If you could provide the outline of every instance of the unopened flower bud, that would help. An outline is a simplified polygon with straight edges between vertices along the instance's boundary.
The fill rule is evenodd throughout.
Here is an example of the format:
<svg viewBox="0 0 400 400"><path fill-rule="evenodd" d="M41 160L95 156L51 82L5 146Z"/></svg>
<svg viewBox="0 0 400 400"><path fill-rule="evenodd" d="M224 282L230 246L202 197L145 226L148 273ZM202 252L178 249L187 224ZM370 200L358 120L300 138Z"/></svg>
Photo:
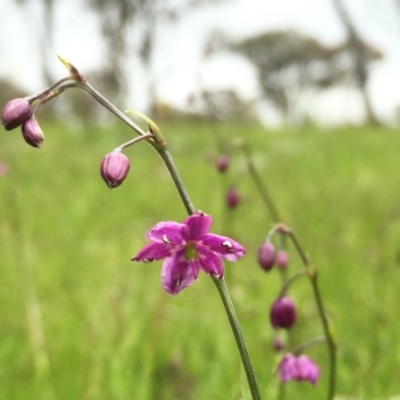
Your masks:
<svg viewBox="0 0 400 400"><path fill-rule="evenodd" d="M230 162L230 160L228 156L226 155L222 155L218 158L217 163L217 167L218 171L222 173L226 171L228 169Z"/></svg>
<svg viewBox="0 0 400 400"><path fill-rule="evenodd" d="M274 328L280 328L289 329L296 322L297 316L295 305L293 301L288 297L282 297L276 300L271 309L270 315L270 319L271 323Z"/></svg>
<svg viewBox="0 0 400 400"><path fill-rule="evenodd" d="M229 189L226 195L226 202L229 208L235 208L240 204L241 198L240 194L239 193L235 187L233 187Z"/></svg>
<svg viewBox="0 0 400 400"><path fill-rule="evenodd" d="M271 270L274 265L276 258L276 253L274 245L268 240L266 240L262 246L260 248L258 254L258 261L260 266L267 272Z"/></svg>
<svg viewBox="0 0 400 400"><path fill-rule="evenodd" d="M104 157L101 163L100 170L101 175L103 179L106 183L109 188L115 188L122 184L127 176L130 169L130 163L128 158L124 154L119 151L113 151Z"/></svg>
<svg viewBox="0 0 400 400"><path fill-rule="evenodd" d="M288 252L282 249L280 250L279 250L276 256L276 263L279 268L284 270L285 269L287 268L289 261L289 257Z"/></svg>
<svg viewBox="0 0 400 400"><path fill-rule="evenodd" d="M8 102L3 108L1 117L3 126L7 130L11 130L21 125L25 122L31 117L32 113L31 105L27 99L23 98L18 98Z"/></svg>
<svg viewBox="0 0 400 400"><path fill-rule="evenodd" d="M277 352L279 352L283 350L284 346L284 342L282 338L282 337L277 334L275 334L273 340L272 345L274 350Z"/></svg>
<svg viewBox="0 0 400 400"><path fill-rule="evenodd" d="M22 133L25 140L28 144L34 147L39 148L40 148L42 144L44 139L44 135L43 132L34 116L30 117L27 121L23 123L22 128Z"/></svg>

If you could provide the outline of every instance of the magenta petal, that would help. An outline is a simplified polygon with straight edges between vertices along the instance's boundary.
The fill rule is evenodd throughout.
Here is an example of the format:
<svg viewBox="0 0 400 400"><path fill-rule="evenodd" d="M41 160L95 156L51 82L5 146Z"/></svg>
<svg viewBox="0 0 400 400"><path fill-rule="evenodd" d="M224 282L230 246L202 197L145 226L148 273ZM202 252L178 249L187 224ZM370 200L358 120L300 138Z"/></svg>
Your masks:
<svg viewBox="0 0 400 400"><path fill-rule="evenodd" d="M211 250L216 253L230 261L236 261L246 253L246 251L242 245L228 237L222 236L216 234L208 233L201 241L202 244L206 246Z"/></svg>
<svg viewBox="0 0 400 400"><path fill-rule="evenodd" d="M199 240L205 236L209 231L212 225L212 216L203 213L197 212L187 218L183 223L188 226L189 230L189 239L194 240Z"/></svg>
<svg viewBox="0 0 400 400"><path fill-rule="evenodd" d="M282 360L278 368L280 372L281 376L281 381L286 382L290 380L295 380L300 381L309 380L312 384L316 384L320 374L320 370L317 364L313 360L308 357L303 355L298 357L291 354L286 354Z"/></svg>
<svg viewBox="0 0 400 400"><path fill-rule="evenodd" d="M182 232L186 225L170 221L161 222L155 225L151 230L146 233L146 239L151 240L158 242L168 243L179 244L183 241Z"/></svg>
<svg viewBox="0 0 400 400"><path fill-rule="evenodd" d="M198 275L198 271L195 271L192 265L188 264L184 256L183 252L179 252L173 257L167 258L164 262L161 275L162 281L162 285L167 292L176 296L181 290L190 285L196 280L196 276Z"/></svg>
<svg viewBox="0 0 400 400"><path fill-rule="evenodd" d="M296 375L297 369L296 365L297 361L296 357L291 354L286 354L278 367L281 375L281 380L282 382L286 382L292 379L295 379Z"/></svg>
<svg viewBox="0 0 400 400"><path fill-rule="evenodd" d="M167 257L171 257L172 251L171 246L164 243L160 243L154 242L156 243L150 243L143 247L133 259L132 257L132 261L143 261L147 262L155 260L160 260Z"/></svg>
<svg viewBox="0 0 400 400"><path fill-rule="evenodd" d="M224 267L220 256L214 253L203 247L198 247L199 256L199 260L201 267L201 269L209 275L215 276L219 278L223 278L224 274Z"/></svg>
<svg viewBox="0 0 400 400"><path fill-rule="evenodd" d="M300 356L297 360L297 367L298 379L301 380L309 380L314 386L317 382L320 372L318 365L312 360L308 357L303 355L304 356Z"/></svg>

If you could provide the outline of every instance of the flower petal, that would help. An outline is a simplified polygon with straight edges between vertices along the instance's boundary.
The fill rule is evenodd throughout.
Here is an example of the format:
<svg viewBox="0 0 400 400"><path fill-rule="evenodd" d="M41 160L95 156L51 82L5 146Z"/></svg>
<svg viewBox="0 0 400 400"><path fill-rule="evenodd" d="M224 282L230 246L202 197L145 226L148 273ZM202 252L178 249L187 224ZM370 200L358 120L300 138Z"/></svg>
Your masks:
<svg viewBox="0 0 400 400"><path fill-rule="evenodd" d="M161 222L155 225L151 230L146 233L146 239L162 243L168 243L179 244L183 241L182 230L186 228L185 224L178 223L171 221L167 221L165 222Z"/></svg>
<svg viewBox="0 0 400 400"><path fill-rule="evenodd" d="M169 257L173 254L173 246L163 243L153 242L155 243L150 243L143 247L133 259L132 257L132 261L136 261L141 262L139 261L149 262L155 260L160 260Z"/></svg>
<svg viewBox="0 0 400 400"><path fill-rule="evenodd" d="M320 372L318 365L312 360L308 357L303 355L297 358L297 369L298 379L301 380L309 380L314 386L317 382Z"/></svg>
<svg viewBox="0 0 400 400"><path fill-rule="evenodd" d="M230 261L236 261L246 253L246 251L242 245L228 237L210 233L207 233L201 241L201 244L205 245L211 250L216 253Z"/></svg>
<svg viewBox="0 0 400 400"><path fill-rule="evenodd" d="M212 225L213 220L211 216L200 212L196 212L184 220L184 224L188 226L189 230L189 240L199 240L205 236L209 231Z"/></svg>
<svg viewBox="0 0 400 400"><path fill-rule="evenodd" d="M199 260L202 270L209 275L212 275L222 279L224 275L224 267L220 256L216 254L208 249L204 247L198 247L199 256Z"/></svg>
<svg viewBox="0 0 400 400"><path fill-rule="evenodd" d="M280 372L281 376L281 380L282 382L286 382L290 380L295 379L297 372L297 364L296 366L297 361L295 356L291 354L286 354L283 358L278 368Z"/></svg>
<svg viewBox="0 0 400 400"><path fill-rule="evenodd" d="M198 273L198 268L192 263L188 263L184 255L183 251L179 251L174 257L170 257L166 259L163 266L161 275L162 281L162 285L167 292L176 296L181 290L190 285L197 279Z"/></svg>

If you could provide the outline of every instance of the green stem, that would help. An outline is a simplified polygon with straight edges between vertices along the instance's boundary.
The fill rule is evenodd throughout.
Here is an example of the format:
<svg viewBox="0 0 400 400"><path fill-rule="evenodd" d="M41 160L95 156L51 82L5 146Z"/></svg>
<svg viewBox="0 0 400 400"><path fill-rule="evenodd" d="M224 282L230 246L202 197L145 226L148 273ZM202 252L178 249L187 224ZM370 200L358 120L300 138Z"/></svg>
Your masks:
<svg viewBox="0 0 400 400"><path fill-rule="evenodd" d="M231 325L241 357L244 369L246 374L253 400L261 400L260 393L244 339L238 319L232 302L224 279L220 279L212 278L219 292ZM193 214L196 210L184 184L174 161L165 143L161 146L150 137L146 139L151 146L156 150L166 166L171 176L183 203L189 215ZM138 133L144 139L147 134L130 119L100 94L87 82L83 83L74 82L66 85L59 88L59 93L71 87L77 87L84 90L115 115L122 120Z"/></svg>
<svg viewBox="0 0 400 400"><path fill-rule="evenodd" d="M249 355L242 332L240 324L238 319L224 279L212 278L218 290L226 311L239 351L248 382L251 394L253 400L261 400L261 396L254 371L250 359Z"/></svg>
<svg viewBox="0 0 400 400"><path fill-rule="evenodd" d="M243 151L245 155L249 172L265 205L268 209L271 216L272 220L276 222L281 221L278 211L266 186L259 175L257 170L252 160L251 153L249 148L247 144L243 144Z"/></svg>
<svg viewBox="0 0 400 400"><path fill-rule="evenodd" d="M312 287L320 318L322 322L323 328L328 346L330 365L329 383L327 399L332 400L334 396L336 384L336 343L330 328L328 320L324 309L322 297L319 288L317 280L318 275L316 270L310 266L308 258L296 236L291 230L286 227L284 229L285 233L289 236L299 253L305 267Z"/></svg>
<svg viewBox="0 0 400 400"><path fill-rule="evenodd" d="M196 210L192 201L191 200L186 188L184 184L174 161L169 151L166 146L161 148L153 146L157 151L160 156L164 162L173 180L177 190L186 209L189 215L194 213Z"/></svg>

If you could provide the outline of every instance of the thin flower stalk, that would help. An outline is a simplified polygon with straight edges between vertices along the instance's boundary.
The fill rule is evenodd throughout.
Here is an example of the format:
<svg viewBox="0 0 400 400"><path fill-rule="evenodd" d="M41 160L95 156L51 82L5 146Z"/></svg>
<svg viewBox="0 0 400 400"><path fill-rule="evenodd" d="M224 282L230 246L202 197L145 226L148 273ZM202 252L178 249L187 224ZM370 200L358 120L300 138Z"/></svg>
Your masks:
<svg viewBox="0 0 400 400"><path fill-rule="evenodd" d="M224 279L212 278L216 285L232 328L246 374L253 400L261 400L260 391L255 376L254 370L252 366L244 339L240 324L226 285ZM189 215L193 214L196 210L184 184L174 161L165 143L161 148L151 137L146 140L159 154L167 168L172 178L183 203ZM140 135L144 137L147 133L137 125L129 118L110 102L106 99L86 81L84 82L72 82L58 88L58 94L69 88L79 88L85 91L101 104L107 109L123 121Z"/></svg>

